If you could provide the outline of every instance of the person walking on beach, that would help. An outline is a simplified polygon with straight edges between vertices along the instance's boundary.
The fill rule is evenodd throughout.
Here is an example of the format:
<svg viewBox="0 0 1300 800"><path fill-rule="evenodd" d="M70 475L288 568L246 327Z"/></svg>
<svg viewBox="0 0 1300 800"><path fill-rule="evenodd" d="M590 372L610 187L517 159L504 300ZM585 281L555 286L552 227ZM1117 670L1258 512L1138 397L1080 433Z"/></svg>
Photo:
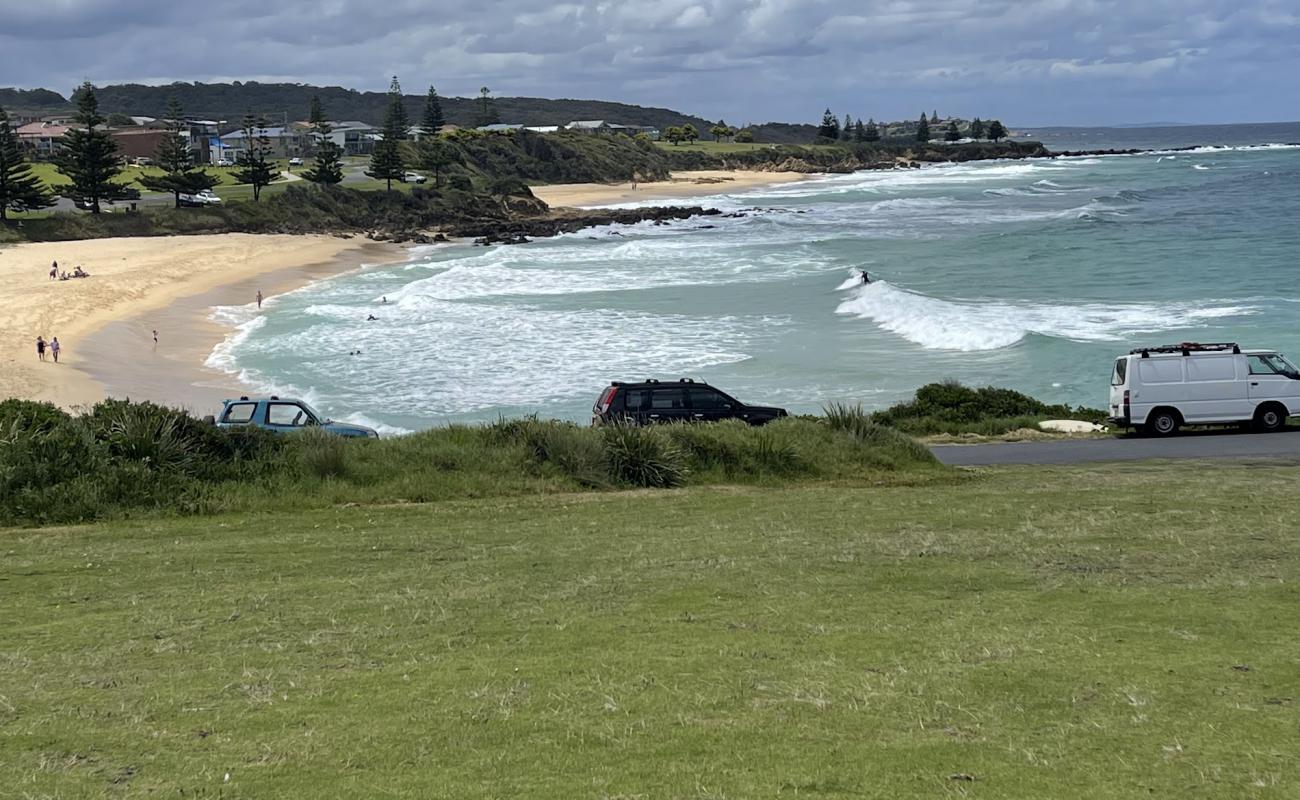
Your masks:
<svg viewBox="0 0 1300 800"><path fill-rule="evenodd" d="M52 338L49 347L51 351L54 362L58 364L61 346L56 336Z"/></svg>
<svg viewBox="0 0 1300 800"><path fill-rule="evenodd" d="M262 308L263 295L260 289L257 291L256 298L257 306L260 311L261 306Z"/></svg>
<svg viewBox="0 0 1300 800"><path fill-rule="evenodd" d="M45 361L46 343L42 336L38 335L36 342L36 347L38 355L38 359L41 361Z"/></svg>
<svg viewBox="0 0 1300 800"><path fill-rule="evenodd" d="M152 331L154 346L157 347L158 343L158 333L156 329L153 329Z"/></svg>
<svg viewBox="0 0 1300 800"><path fill-rule="evenodd" d="M56 259L52 264L49 276L51 280L56 280L58 276L58 263Z"/></svg>

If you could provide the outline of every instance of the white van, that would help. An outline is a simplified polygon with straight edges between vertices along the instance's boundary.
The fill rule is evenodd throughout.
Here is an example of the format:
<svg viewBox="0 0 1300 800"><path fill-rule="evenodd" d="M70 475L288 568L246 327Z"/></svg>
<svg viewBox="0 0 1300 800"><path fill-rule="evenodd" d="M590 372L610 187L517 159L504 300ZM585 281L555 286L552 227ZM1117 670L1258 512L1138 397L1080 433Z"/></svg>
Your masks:
<svg viewBox="0 0 1300 800"><path fill-rule="evenodd" d="M1284 429L1288 416L1300 414L1300 371L1278 352L1267 350L1242 350L1236 343L1185 344L1136 349L1115 360L1110 389L1110 419L1115 425L1139 428L1149 434L1163 436L1175 433L1181 425L1237 424L1247 423L1264 432Z"/></svg>

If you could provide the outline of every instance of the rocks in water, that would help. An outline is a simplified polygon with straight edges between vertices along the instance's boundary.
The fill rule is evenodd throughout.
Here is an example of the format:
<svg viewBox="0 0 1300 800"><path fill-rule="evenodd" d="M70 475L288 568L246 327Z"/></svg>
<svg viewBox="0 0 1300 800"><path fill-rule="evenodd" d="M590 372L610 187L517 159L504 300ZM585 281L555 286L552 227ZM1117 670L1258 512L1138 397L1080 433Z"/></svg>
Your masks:
<svg viewBox="0 0 1300 800"><path fill-rule="evenodd" d="M722 216L720 211L697 206L687 207L668 206L625 209L561 209L542 216L530 216L502 219L467 220L453 223L445 227L454 236L474 238L478 244L525 243L534 238L573 232L592 227L619 224L632 224L647 222L657 225L665 225L672 221L701 216Z"/></svg>

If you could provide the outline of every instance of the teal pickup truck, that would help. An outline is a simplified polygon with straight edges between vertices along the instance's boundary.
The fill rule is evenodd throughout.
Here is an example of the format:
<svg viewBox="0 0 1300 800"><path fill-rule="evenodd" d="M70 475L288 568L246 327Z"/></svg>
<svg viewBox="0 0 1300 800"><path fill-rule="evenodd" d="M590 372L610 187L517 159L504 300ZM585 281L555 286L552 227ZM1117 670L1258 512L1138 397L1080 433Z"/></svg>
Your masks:
<svg viewBox="0 0 1300 800"><path fill-rule="evenodd" d="M378 438L378 434L374 429L356 424L333 421L320 415L306 403L300 400L275 396L263 398L243 397L225 400L220 415L210 418L212 422L221 427L250 425L281 433L298 431L313 427L345 437Z"/></svg>

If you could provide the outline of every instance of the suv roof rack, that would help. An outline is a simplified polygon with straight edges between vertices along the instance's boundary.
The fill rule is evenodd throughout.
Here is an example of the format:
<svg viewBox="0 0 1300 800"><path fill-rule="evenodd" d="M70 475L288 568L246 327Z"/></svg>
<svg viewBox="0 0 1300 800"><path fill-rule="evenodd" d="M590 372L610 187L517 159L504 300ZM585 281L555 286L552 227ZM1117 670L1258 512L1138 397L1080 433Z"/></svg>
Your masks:
<svg viewBox="0 0 1300 800"><path fill-rule="evenodd" d="M1129 354L1141 355L1142 358L1148 358L1152 354L1170 354L1177 353L1187 357L1192 351L1203 352L1230 352L1234 354L1241 354L1241 349L1237 343L1206 343L1185 342L1178 344L1132 349Z"/></svg>

